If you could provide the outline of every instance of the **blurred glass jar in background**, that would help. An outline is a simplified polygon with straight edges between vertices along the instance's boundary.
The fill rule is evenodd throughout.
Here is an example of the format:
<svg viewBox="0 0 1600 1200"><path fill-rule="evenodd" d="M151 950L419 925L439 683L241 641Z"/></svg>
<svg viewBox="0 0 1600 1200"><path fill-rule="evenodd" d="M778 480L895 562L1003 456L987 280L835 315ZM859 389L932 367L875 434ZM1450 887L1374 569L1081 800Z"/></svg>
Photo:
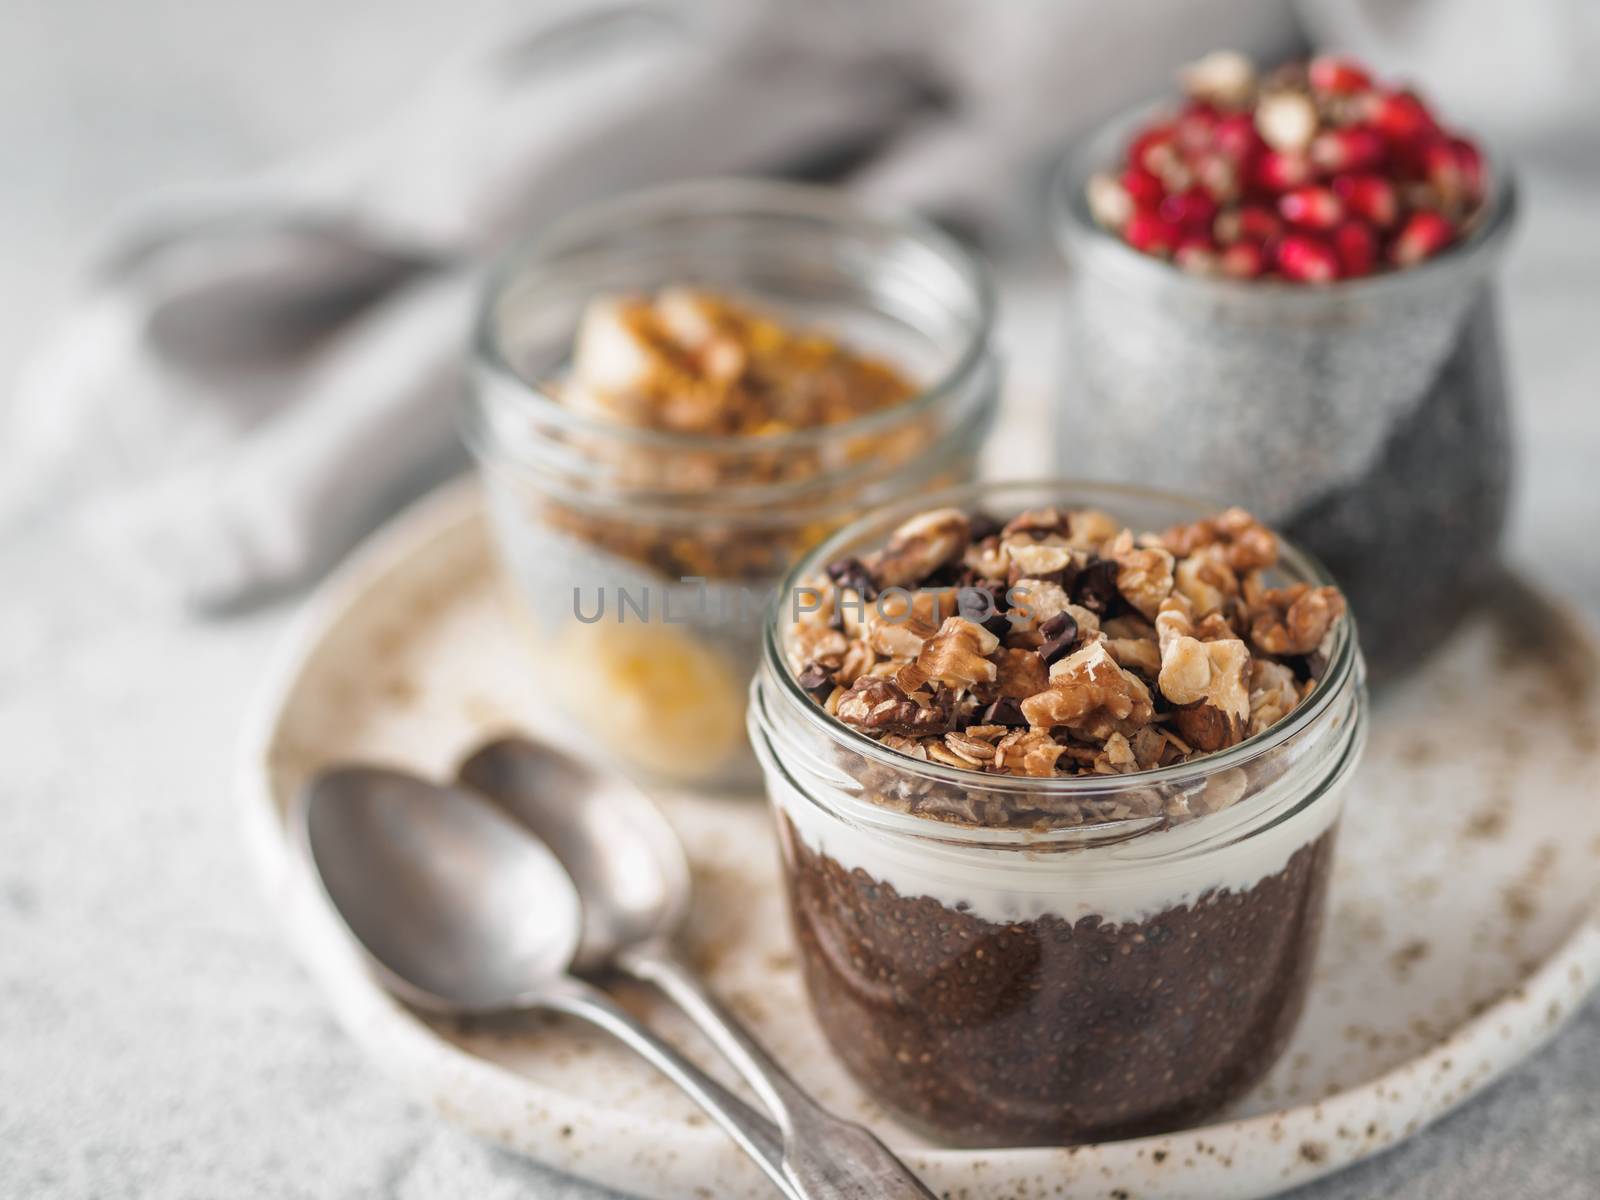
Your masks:
<svg viewBox="0 0 1600 1200"><path fill-rule="evenodd" d="M1085 193L1091 176L1119 162L1131 135L1157 109L1146 108L1112 122L1072 155L1058 174L1050 205L1059 243L1071 267L1062 389L1058 408L1057 460L1062 473L1112 479L1157 479L1160 485L1235 501L1316 554L1339 580L1361 624L1363 648L1375 679L1397 674L1420 660L1447 636L1494 568L1508 501L1510 450L1506 389L1495 307L1495 276L1516 211L1514 183L1503 162L1491 164L1488 206L1472 231L1443 253L1407 269L1313 286L1192 274L1134 249L1093 220Z"/></svg>
<svg viewBox="0 0 1600 1200"><path fill-rule="evenodd" d="M997 402L997 369L991 349L992 287L979 263L932 226L869 208L826 189L754 182L705 181L653 189L589 208L536 238L499 271L482 304L466 414L466 439L480 462L498 546L516 591L541 688L593 750L656 779L725 787L750 786L759 777L744 734L746 686L758 660L762 618L770 593L795 557L862 511L917 492L971 479ZM620 422L563 392L580 326L595 299L661 297L682 288L744 306L786 329L820 334L909 378L908 399L833 423L773 431L692 433Z"/></svg>

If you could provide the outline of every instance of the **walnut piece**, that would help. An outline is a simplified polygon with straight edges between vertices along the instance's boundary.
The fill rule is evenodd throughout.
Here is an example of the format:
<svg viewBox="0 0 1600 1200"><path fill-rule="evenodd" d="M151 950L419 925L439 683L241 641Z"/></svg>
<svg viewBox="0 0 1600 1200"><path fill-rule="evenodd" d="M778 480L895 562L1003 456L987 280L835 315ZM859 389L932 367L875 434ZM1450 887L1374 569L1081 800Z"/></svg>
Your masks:
<svg viewBox="0 0 1600 1200"><path fill-rule="evenodd" d="M1192 555L1202 547L1220 545L1222 561L1235 573L1272 566L1277 561L1278 549L1276 536L1242 508L1232 507L1214 517L1167 529L1161 539L1166 548L1181 559Z"/></svg>
<svg viewBox="0 0 1600 1200"><path fill-rule="evenodd" d="M1117 564L1117 588L1128 602L1143 615L1153 620L1173 588L1175 559L1171 552L1161 547L1136 548L1128 530L1106 545L1103 554Z"/></svg>
<svg viewBox="0 0 1600 1200"><path fill-rule="evenodd" d="M855 681L839 699L836 714L840 720L864 732L898 734L910 736L943 733L949 722L950 714L940 706L920 703L910 697L891 680L876 676L865 676Z"/></svg>
<svg viewBox="0 0 1600 1200"><path fill-rule="evenodd" d="M1050 667L1050 688L1022 701L1023 715L1034 729L1048 729L1059 726L1102 737L1124 725L1131 729L1151 722L1154 714L1150 694L1143 681L1117 664L1101 641L1093 641Z"/></svg>
<svg viewBox="0 0 1600 1200"><path fill-rule="evenodd" d="M1194 747L1211 752L1233 744L1242 739L1249 714L1248 673L1252 656L1243 641L1234 638L1205 642L1189 636L1176 636L1164 644L1158 685L1163 695L1175 705L1174 723L1182 736Z"/></svg>
<svg viewBox="0 0 1600 1200"><path fill-rule="evenodd" d="M1047 777L1055 774L1057 761L1065 751L1065 747L1051 738L1047 732L1035 730L1009 732L997 744L994 762L998 767L1012 774L1036 777Z"/></svg>
<svg viewBox="0 0 1600 1200"><path fill-rule="evenodd" d="M998 648L998 638L985 628L959 616L953 616L946 619L935 635L927 640L917 657L916 666L930 678L952 688L970 688L977 684L995 682L998 672L996 664L986 657Z"/></svg>
<svg viewBox="0 0 1600 1200"><path fill-rule="evenodd" d="M1175 590L1189 601L1195 614L1202 616L1221 609L1229 599L1239 594L1240 586L1237 576L1225 560L1225 555L1221 548L1214 545L1200 548L1176 564L1174 582Z"/></svg>
<svg viewBox="0 0 1600 1200"><path fill-rule="evenodd" d="M1259 649L1274 655L1304 655L1316 650L1346 610L1344 598L1334 587L1312 588L1302 582L1288 587L1267 590L1261 597L1261 611L1254 613L1250 629L1250 638Z"/></svg>
<svg viewBox="0 0 1600 1200"><path fill-rule="evenodd" d="M1000 650L996 658L998 674L999 695L1016 700L1022 700L1047 688L1049 683L1046 667L1039 655L1031 650L1019 648L1006 648Z"/></svg>
<svg viewBox="0 0 1600 1200"><path fill-rule="evenodd" d="M1299 704L1300 696L1293 672L1282 664L1257 657L1251 664L1249 702L1249 733L1253 736L1270 728L1283 718Z"/></svg>
<svg viewBox="0 0 1600 1200"><path fill-rule="evenodd" d="M904 587L920 582L941 567L961 557L967 547L970 529L968 518L957 508L945 508L925 512L911 518L897 528L882 551L872 557L868 564L881 588Z"/></svg>

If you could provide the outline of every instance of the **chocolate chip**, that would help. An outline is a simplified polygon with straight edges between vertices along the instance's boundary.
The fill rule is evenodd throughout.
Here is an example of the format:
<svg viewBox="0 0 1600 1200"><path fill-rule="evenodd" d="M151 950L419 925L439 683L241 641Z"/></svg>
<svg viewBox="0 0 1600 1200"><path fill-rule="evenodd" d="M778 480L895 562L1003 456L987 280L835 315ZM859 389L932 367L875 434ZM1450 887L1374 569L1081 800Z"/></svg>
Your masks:
<svg viewBox="0 0 1600 1200"><path fill-rule="evenodd" d="M1025 727L1028 723L1022 712L1019 702L1011 698L1002 697L992 703L983 711L981 719L978 724L1007 726L1012 727Z"/></svg>
<svg viewBox="0 0 1600 1200"><path fill-rule="evenodd" d="M1080 631L1076 620L1069 612L1062 612L1048 619L1039 626L1039 632L1044 639L1038 653L1047 667L1065 656L1078 639Z"/></svg>
<svg viewBox="0 0 1600 1200"><path fill-rule="evenodd" d="M800 687L821 701L825 701L832 692L834 683L831 672L818 663L813 662L807 664L795 679Z"/></svg>
<svg viewBox="0 0 1600 1200"><path fill-rule="evenodd" d="M836 561L827 567L826 572L831 581L842 589L854 590L865 600L871 600L877 597L877 586L870 571L860 559L853 557L847 557Z"/></svg>
<svg viewBox="0 0 1600 1200"><path fill-rule="evenodd" d="M1119 597L1117 582L1118 566L1113 560L1096 560L1085 567L1074 582L1072 592L1073 602L1101 616L1107 615Z"/></svg>
<svg viewBox="0 0 1600 1200"><path fill-rule="evenodd" d="M969 542L976 543L1001 533L1003 525L997 518L985 512L979 511L971 514L969 518Z"/></svg>
<svg viewBox="0 0 1600 1200"><path fill-rule="evenodd" d="M1011 620L1006 616L1009 606L1006 596L1006 587L1001 584L970 578L958 585L958 610L961 615L974 620L994 636L1003 639L1012 629ZM984 600L984 595L988 597L987 605ZM986 610L989 616L981 616Z"/></svg>

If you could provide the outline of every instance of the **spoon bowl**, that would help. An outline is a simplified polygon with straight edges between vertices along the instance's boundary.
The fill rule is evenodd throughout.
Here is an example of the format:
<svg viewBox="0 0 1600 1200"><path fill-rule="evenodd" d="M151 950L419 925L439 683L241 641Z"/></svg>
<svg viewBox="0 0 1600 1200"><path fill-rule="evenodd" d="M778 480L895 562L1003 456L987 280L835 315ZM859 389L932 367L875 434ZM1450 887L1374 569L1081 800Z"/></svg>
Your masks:
<svg viewBox="0 0 1600 1200"><path fill-rule="evenodd" d="M381 767L347 766L321 772L302 791L297 815L308 862L378 977L399 997L424 1010L445 1013L483 1013L536 1008L577 1017L618 1038L678 1085L753 1158L782 1196L802 1200L784 1171L782 1138L772 1124L704 1073L598 988L570 973L584 921L577 889L561 864L528 826L473 791Z"/></svg>
<svg viewBox="0 0 1600 1200"><path fill-rule="evenodd" d="M490 798L548 846L576 884L583 914L582 935L573 967L586 974L604 969L627 947L671 934L686 916L690 892L690 873L678 837L654 803L628 779L589 766L555 749L521 738L509 737L484 745L460 766L458 781Z"/></svg>
<svg viewBox="0 0 1600 1200"><path fill-rule="evenodd" d="M565 974L578 948L581 917L578 893L557 858L518 821L469 792L380 767L350 766L323 772L307 787L302 804L304 842L325 891L390 987L410 1003L432 1011L480 1013L531 1006L547 982Z"/></svg>

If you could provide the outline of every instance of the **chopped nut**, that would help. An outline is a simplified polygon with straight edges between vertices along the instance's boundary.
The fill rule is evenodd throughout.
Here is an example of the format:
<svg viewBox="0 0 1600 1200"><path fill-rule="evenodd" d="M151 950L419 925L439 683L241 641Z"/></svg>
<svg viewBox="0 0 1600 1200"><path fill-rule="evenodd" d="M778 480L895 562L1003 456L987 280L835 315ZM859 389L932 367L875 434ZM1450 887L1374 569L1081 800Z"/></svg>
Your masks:
<svg viewBox="0 0 1600 1200"><path fill-rule="evenodd" d="M1174 715L1175 724L1185 739L1198 748L1214 752L1241 739L1249 711L1248 675L1250 660L1249 649L1238 639L1203 642L1189 636L1180 635L1167 638L1163 643L1158 684L1163 695L1180 708Z"/></svg>
<svg viewBox="0 0 1600 1200"><path fill-rule="evenodd" d="M1154 619L1163 601L1172 591L1174 579L1174 555L1164 548L1133 548L1131 535L1126 532L1107 547L1113 552L1107 555L1117 566L1116 584L1123 597L1147 618Z"/></svg>
<svg viewBox="0 0 1600 1200"><path fill-rule="evenodd" d="M1111 656L1124 668L1137 671L1143 676L1155 678L1161 669L1161 652L1155 640L1139 638L1107 638L1104 643Z"/></svg>
<svg viewBox="0 0 1600 1200"><path fill-rule="evenodd" d="M1285 665L1257 657L1251 663L1249 702L1249 732L1252 736L1272 727L1297 706L1300 700L1300 695L1293 672Z"/></svg>
<svg viewBox="0 0 1600 1200"><path fill-rule="evenodd" d="M1094 550L1118 534L1122 527L1113 517L1099 510L1083 509L1072 512L1067 533L1068 544L1074 548L1087 551Z"/></svg>
<svg viewBox="0 0 1600 1200"><path fill-rule="evenodd" d="M1066 748L1045 733L1035 730L1010 732L997 744L995 759L996 765L1013 774L1035 777L1046 777L1054 774L1057 762Z"/></svg>
<svg viewBox="0 0 1600 1200"><path fill-rule="evenodd" d="M1189 600L1195 613L1203 615L1219 610L1239 589L1238 580L1220 553L1213 553L1214 547L1204 547L1178 562L1175 572L1175 590Z"/></svg>
<svg viewBox="0 0 1600 1200"><path fill-rule="evenodd" d="M949 714L938 706L919 704L891 681L880 677L868 676L857 680L839 700L836 715L843 721L863 731L910 735L943 733L949 721Z"/></svg>
<svg viewBox="0 0 1600 1200"><path fill-rule="evenodd" d="M1277 655L1303 655L1315 651L1345 611L1344 597L1333 587L1310 588L1308 584L1298 583L1288 587L1268 590L1262 597L1263 610L1254 614L1250 629L1251 640L1260 650Z"/></svg>
<svg viewBox="0 0 1600 1200"><path fill-rule="evenodd" d="M1113 733L1105 742L1100 752L1092 762L1091 769L1097 774L1117 774L1130 772L1139 769L1138 762L1128 738L1121 733Z"/></svg>
<svg viewBox="0 0 1600 1200"><path fill-rule="evenodd" d="M1047 729L1060 726L1081 730L1094 736L1096 731L1119 728L1124 722L1132 729L1149 722L1154 715L1149 691L1140 679L1118 665L1101 642L1092 642L1050 668L1050 689L1022 701L1023 712L1032 727Z"/></svg>
<svg viewBox="0 0 1600 1200"><path fill-rule="evenodd" d="M1049 685L1046 667L1040 655L1030 650L1018 648L1003 648L996 657L1000 697L1019 701L1046 689Z"/></svg>
<svg viewBox="0 0 1600 1200"><path fill-rule="evenodd" d="M1070 528L1069 517L1052 507L1024 511L1002 526L1002 536L1025 533L1041 536L1048 534L1066 534Z"/></svg>
<svg viewBox="0 0 1600 1200"><path fill-rule="evenodd" d="M953 688L969 688L980 682L994 682L997 677L997 666L986 657L998 648L998 638L983 627L961 617L951 617L946 619L936 634L924 644L917 658L917 667L929 677Z"/></svg>
<svg viewBox="0 0 1600 1200"><path fill-rule="evenodd" d="M1166 548L1181 559L1192 555L1203 546L1221 545L1221 560L1235 573L1272 566L1277 560L1277 538L1245 510L1235 507L1226 510L1215 517L1168 529L1161 539Z"/></svg>
<svg viewBox="0 0 1600 1200"><path fill-rule="evenodd" d="M790 662L797 671L809 664L818 664L836 670L843 662L850 645L843 633L829 627L809 624L799 624L791 633L787 646Z"/></svg>
<svg viewBox="0 0 1600 1200"><path fill-rule="evenodd" d="M1062 613L1078 609L1069 600L1067 592L1057 584L1043 580L1029 579L1018 583L1009 591L1016 603L1010 615L1013 630L1017 632L1034 632L1046 622ZM1087 615L1094 621L1092 613Z"/></svg>
<svg viewBox="0 0 1600 1200"><path fill-rule="evenodd" d="M969 526L966 516L959 509L947 508L922 513L908 520L895 530L884 549L869 564L875 577L883 587L905 587L922 581L941 567L960 558L968 544Z"/></svg>
<svg viewBox="0 0 1600 1200"><path fill-rule="evenodd" d="M1043 580L1060 573L1073 563L1072 552L1064 545L1051 544L1046 542L1018 542L1007 542L1005 546L1016 580L1026 579Z"/></svg>

